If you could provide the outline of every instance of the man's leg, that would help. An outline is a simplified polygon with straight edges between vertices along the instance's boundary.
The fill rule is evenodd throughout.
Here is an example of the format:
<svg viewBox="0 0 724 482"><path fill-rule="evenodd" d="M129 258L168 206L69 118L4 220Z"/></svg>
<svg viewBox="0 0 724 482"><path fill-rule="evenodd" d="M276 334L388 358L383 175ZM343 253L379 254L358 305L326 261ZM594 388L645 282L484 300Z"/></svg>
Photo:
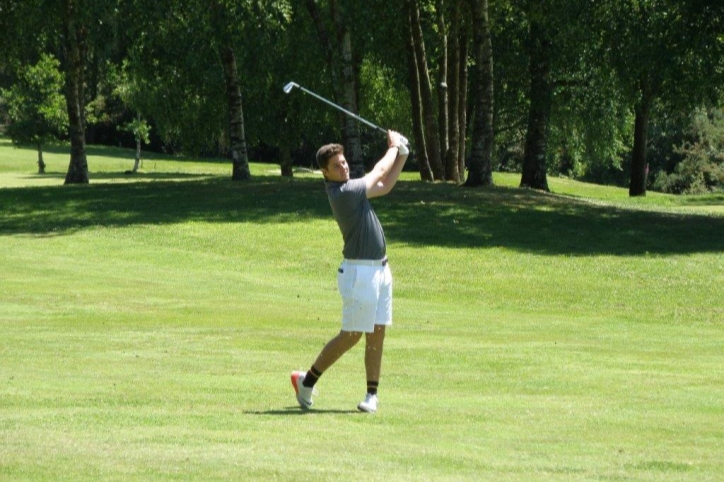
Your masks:
<svg viewBox="0 0 724 482"><path fill-rule="evenodd" d="M320 374L325 372L329 368L361 339L362 332L354 332L340 331L340 333L329 341L321 351L312 367L317 370Z"/></svg>
<svg viewBox="0 0 724 482"><path fill-rule="evenodd" d="M297 394L297 399L301 407L307 409L312 406L313 387L324 372L361 339L362 332L354 332L340 331L340 333L329 341L322 350L315 361L310 370L306 373L299 371L292 372L291 376L293 385Z"/></svg>
<svg viewBox="0 0 724 482"><path fill-rule="evenodd" d="M367 394L364 401L360 402L357 408L361 411L369 413L376 413L378 404L377 393L381 369L381 364L385 331L385 326L381 325L375 325L374 333L366 333L365 367L367 378Z"/></svg>
<svg viewBox="0 0 724 482"><path fill-rule="evenodd" d="M365 363L368 388L367 393L373 395L377 395L377 386L379 382L381 369L381 364L386 326L391 324L392 316L392 274L389 265L383 266L383 275L380 280L377 305L376 309L374 331L366 334L366 340Z"/></svg>
<svg viewBox="0 0 724 482"><path fill-rule="evenodd" d="M379 382L383 349L383 345L385 336L385 325L375 325L374 333L366 333L365 367L368 386L368 393L376 394L377 383ZM371 392L370 388L375 388ZM375 386L370 387L371 383Z"/></svg>

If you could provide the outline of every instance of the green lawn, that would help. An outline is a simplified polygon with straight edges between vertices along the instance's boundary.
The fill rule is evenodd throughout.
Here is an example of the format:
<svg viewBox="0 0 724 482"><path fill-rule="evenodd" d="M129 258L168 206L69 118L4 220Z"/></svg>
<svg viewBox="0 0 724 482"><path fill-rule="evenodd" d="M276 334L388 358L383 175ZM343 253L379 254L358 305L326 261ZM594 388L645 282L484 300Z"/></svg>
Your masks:
<svg viewBox="0 0 724 482"><path fill-rule="evenodd" d="M357 347L321 378L313 412L299 411L289 381L290 370L307 368L323 344L337 331L340 308L335 276L342 245L317 173L302 173L293 180L280 179L274 166L253 163L251 183L231 183L229 163L149 155L140 174L127 177L134 155L128 150L89 147L90 186L61 186L69 158L63 147L47 152L48 175L37 176L34 151L13 148L0 138L0 481L116 481L341 480L642 481L720 481L724 472L724 200L721 195L678 197L650 193L645 199L629 199L623 189L550 178L552 195L517 189L518 175L496 174L496 188L477 190L419 182L410 172L390 196L372 201L386 231L395 284L395 319L386 341L379 411L374 417L355 411L365 389L362 346Z"/></svg>

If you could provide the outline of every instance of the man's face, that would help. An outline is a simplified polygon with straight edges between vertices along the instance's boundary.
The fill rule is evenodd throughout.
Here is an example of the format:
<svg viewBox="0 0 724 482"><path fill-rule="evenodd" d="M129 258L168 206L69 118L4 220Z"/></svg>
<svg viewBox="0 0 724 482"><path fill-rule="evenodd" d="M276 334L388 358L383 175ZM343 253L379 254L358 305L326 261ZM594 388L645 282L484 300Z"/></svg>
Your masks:
<svg viewBox="0 0 724 482"><path fill-rule="evenodd" d="M329 160L326 169L322 169L323 174L328 181L339 182L345 182L349 180L349 168L346 160L343 154L337 154Z"/></svg>

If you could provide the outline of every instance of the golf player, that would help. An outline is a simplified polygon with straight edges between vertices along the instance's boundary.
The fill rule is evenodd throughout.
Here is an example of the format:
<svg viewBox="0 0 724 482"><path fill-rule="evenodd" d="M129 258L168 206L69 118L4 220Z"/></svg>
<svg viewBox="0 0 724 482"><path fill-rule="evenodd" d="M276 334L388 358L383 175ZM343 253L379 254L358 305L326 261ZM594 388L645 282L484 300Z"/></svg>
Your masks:
<svg viewBox="0 0 724 482"><path fill-rule="evenodd" d="M364 333L366 343L365 362L367 389L365 398L357 407L361 412L376 413L378 404L377 392L379 383L385 328L392 324L392 277L386 254L386 241L381 225L368 199L388 194L396 184L409 153L399 133L388 130L387 136L388 149L370 172L360 179L350 179L348 166L342 145L329 143L318 150L316 160L325 178L325 187L332 211L344 239L343 260L337 272L337 284L343 303L341 331L325 345L308 372L294 371L291 375L291 381L296 393L297 400L302 409L308 409L313 405L312 397L315 384L325 371L358 342Z"/></svg>

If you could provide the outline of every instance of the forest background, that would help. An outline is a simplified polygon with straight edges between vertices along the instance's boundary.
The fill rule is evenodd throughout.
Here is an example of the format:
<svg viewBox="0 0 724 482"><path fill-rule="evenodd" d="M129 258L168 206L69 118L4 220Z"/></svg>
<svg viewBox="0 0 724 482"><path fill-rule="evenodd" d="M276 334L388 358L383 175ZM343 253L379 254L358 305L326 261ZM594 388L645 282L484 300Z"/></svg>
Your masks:
<svg viewBox="0 0 724 482"><path fill-rule="evenodd" d="M1 0L0 7L0 129L18 144L37 146L39 171L44 171L43 145L60 141L71 145L66 184L90 182L86 143L137 148L133 173L139 169L143 149L159 152L230 158L232 180L249 179L249 160L280 164L283 175L292 176L296 167L313 167L313 153L320 144L338 140L344 144L355 175L360 175L379 154L383 142L379 133L301 93L284 95L282 85L292 80L377 124L404 132L412 141L413 155L408 167L419 171L421 179L484 186L493 185L492 171L520 172L520 186L548 191L548 175L629 187L630 196L645 195L647 190L693 194L721 190L724 185L724 5L717 1L629 0L404 0L400 2L335 0Z"/></svg>

